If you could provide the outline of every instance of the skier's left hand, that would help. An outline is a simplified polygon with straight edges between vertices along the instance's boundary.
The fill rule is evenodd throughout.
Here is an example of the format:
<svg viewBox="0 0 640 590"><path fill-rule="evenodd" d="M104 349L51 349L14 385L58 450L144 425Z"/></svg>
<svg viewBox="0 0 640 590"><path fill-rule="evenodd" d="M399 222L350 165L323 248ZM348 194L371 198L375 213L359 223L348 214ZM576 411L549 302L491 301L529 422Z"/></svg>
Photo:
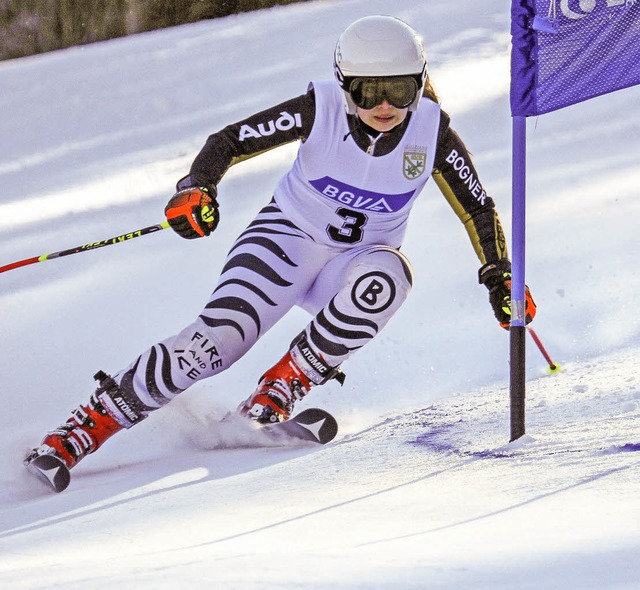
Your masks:
<svg viewBox="0 0 640 590"><path fill-rule="evenodd" d="M489 263L480 268L479 273L479 282L485 285L489 291L489 299L495 315L502 328L509 330L511 318L511 264L508 259L503 259L496 263ZM525 284L525 323L528 324L535 318L537 308L529 289Z"/></svg>

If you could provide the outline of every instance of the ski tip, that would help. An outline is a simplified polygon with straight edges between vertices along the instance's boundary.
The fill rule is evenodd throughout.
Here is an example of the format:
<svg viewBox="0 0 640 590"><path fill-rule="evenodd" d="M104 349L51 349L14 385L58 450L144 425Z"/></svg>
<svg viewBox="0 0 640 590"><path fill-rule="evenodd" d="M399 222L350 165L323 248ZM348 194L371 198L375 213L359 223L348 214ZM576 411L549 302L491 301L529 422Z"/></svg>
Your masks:
<svg viewBox="0 0 640 590"><path fill-rule="evenodd" d="M67 488L70 482L70 471L62 460L54 455L50 454L36 456L36 457L30 460L26 460L25 463L27 470L34 474L47 484L57 493L61 492Z"/></svg>
<svg viewBox="0 0 640 590"><path fill-rule="evenodd" d="M304 410L292 418L290 422L292 422L296 424L304 430L298 429L297 435L302 438L321 444L326 444L334 439L338 432L338 424L335 418L327 411L317 408L310 408Z"/></svg>

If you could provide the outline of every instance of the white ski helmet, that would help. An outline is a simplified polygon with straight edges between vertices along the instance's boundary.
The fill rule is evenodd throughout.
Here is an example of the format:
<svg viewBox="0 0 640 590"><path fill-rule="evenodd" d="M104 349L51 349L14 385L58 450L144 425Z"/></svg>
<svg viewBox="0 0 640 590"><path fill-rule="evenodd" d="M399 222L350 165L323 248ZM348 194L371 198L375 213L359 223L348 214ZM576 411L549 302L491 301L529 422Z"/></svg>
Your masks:
<svg viewBox="0 0 640 590"><path fill-rule="evenodd" d="M409 110L416 111L422 95L427 75L426 66L426 57L422 43L416 32L407 24L395 17L378 15L361 18L350 25L339 37L334 54L334 73L344 95L347 113L356 114L356 106L349 93L349 86L354 77L364 77L413 76L418 84L418 92L415 99L409 106Z"/></svg>

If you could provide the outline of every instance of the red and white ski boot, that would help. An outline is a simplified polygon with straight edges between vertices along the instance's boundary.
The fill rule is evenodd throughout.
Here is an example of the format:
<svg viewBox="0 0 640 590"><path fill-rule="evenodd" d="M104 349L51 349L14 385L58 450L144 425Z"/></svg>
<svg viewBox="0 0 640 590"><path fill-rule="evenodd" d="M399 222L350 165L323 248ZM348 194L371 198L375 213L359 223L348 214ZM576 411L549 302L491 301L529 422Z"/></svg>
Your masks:
<svg viewBox="0 0 640 590"><path fill-rule="evenodd" d="M245 401L238 408L239 413L260 423L266 424L284 421L290 418L295 402L306 396L313 385L309 378L305 375L292 358L290 350L281 360L263 375L255 392Z"/></svg>
<svg viewBox="0 0 640 590"><path fill-rule="evenodd" d="M344 381L344 375L339 367L330 367L310 346L303 331L293 342L290 349L279 362L267 371L262 377L255 392L239 406L238 412L242 415L252 419L262 424L267 424L285 421L291 417L295 402L306 396L312 387L323 384L332 379L336 379L341 385Z"/></svg>
<svg viewBox="0 0 640 590"><path fill-rule="evenodd" d="M24 460L27 469L46 480L58 492L66 488L70 481L69 470L85 457L94 452L112 436L124 428L128 428L136 422L130 420L132 414L125 416L121 409L123 402L120 389L111 377L101 371L94 376L99 382L99 386L87 405L81 405L76 408L66 422L47 434L38 447L33 449Z"/></svg>

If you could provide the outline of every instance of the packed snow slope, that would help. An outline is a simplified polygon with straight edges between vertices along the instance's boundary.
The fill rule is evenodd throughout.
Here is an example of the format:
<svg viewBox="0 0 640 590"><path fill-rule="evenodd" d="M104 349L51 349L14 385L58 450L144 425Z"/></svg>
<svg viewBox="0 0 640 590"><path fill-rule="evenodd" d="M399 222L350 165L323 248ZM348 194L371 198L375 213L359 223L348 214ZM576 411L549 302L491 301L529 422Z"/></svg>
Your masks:
<svg viewBox="0 0 640 590"><path fill-rule="evenodd" d="M270 196L275 182L293 161L296 145L278 149L232 168L221 183L222 224L211 238L183 241L169 230L125 243L0 274L1 377L0 452L0 587L5 588L244 588L627 589L640 588L640 433L640 276L637 227L640 210L640 89L633 88L528 121L527 278L539 306L535 329L563 371L553 376L530 339L527 354L528 435L508 444L508 334L497 326L476 275L478 264L462 227L434 185L429 185L416 205L404 250L412 261L417 279L410 300L376 340L346 364L347 384L320 387L299 407L322 406L336 415L342 430L330 446L220 450L219 419L250 393L262 371L275 361L309 318L294 310L239 363L216 379L198 384L133 430L120 434L76 468L68 491L53 495L21 468L22 454L90 395L96 370L115 372L151 344L181 329L197 314L212 289L228 246ZM424 37L431 75L455 126L474 154L482 182L495 200L510 233L509 11L504 1L322 0L221 19L0 64L0 265L107 238L162 221L164 205L209 133L258 110L304 92L309 80L332 77L332 50L339 33L356 18L374 13L395 14L413 25Z"/></svg>

